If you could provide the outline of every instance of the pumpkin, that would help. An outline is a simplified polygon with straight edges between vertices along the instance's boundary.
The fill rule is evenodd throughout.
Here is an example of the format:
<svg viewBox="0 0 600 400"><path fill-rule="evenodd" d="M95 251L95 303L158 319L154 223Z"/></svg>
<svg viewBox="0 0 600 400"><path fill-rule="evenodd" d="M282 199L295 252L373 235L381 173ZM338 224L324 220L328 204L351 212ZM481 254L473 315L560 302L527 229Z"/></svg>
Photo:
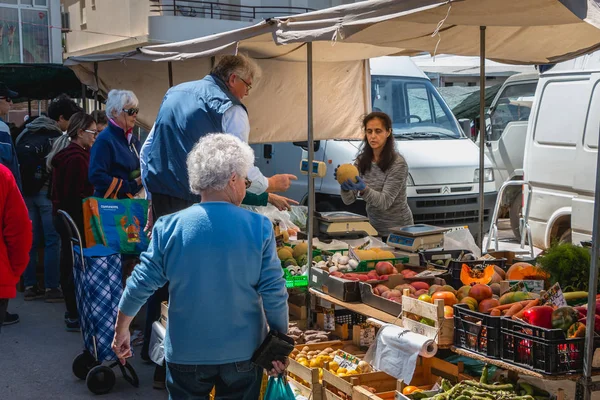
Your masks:
<svg viewBox="0 0 600 400"><path fill-rule="evenodd" d="M463 285L470 286L474 284L488 284L492 279L494 275L495 270L493 265L483 266L485 265L476 265L472 267L466 264L463 264L461 270L460 278Z"/></svg>
<svg viewBox="0 0 600 400"><path fill-rule="evenodd" d="M544 271L537 267L531 264L524 262L519 262L514 264L510 267L506 273L506 280L545 280L548 276Z"/></svg>

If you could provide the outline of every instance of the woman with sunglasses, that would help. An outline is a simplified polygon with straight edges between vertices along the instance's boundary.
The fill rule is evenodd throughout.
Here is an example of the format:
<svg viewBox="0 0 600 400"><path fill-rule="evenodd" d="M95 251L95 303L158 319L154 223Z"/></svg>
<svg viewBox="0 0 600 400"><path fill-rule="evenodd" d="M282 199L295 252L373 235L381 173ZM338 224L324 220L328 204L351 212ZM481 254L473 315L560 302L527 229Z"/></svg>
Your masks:
<svg viewBox="0 0 600 400"><path fill-rule="evenodd" d="M89 178L95 189L94 196L101 197L111 197L116 194L116 198L125 198L129 195L134 195L140 191L142 187L140 175L140 163L139 159L140 147L140 142L132 133L139 109L138 100L132 91L114 89L109 92L106 105L106 115L109 121L105 129L99 134L91 151Z"/></svg>
<svg viewBox="0 0 600 400"><path fill-rule="evenodd" d="M69 120L69 126L65 137L68 145L62 149L62 140L57 140L47 158L48 165L52 171L52 198L54 227L61 237L60 260L60 279L66 306L65 325L67 331L79 331L78 313L72 271L73 263L70 240L71 234L57 215L57 210L64 210L71 216L79 230L83 233L83 218L82 199L92 196L94 189L88 178L90 151L98 134L95 121L91 116L83 112L77 112Z"/></svg>

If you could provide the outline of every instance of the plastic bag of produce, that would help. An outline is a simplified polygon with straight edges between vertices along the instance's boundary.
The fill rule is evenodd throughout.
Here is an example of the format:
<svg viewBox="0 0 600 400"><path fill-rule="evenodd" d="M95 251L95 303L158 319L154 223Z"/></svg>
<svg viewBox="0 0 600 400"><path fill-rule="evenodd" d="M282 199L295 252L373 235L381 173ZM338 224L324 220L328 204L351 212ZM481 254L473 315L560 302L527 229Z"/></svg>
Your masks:
<svg viewBox="0 0 600 400"><path fill-rule="evenodd" d="M264 400L295 400L295 396L290 386L287 381L286 375L281 375L278 377L270 377L268 382L264 397Z"/></svg>
<svg viewBox="0 0 600 400"><path fill-rule="evenodd" d="M481 255L481 250L476 244L474 239L472 235L468 229L459 229L461 230L450 231L444 234L444 250L463 250L465 249L470 250L478 259Z"/></svg>
<svg viewBox="0 0 600 400"><path fill-rule="evenodd" d="M270 204L263 207L255 207L254 212L258 213L267 217L272 222L279 221L280 228L285 229L292 229L300 232L300 228L293 223L292 221L290 212L286 211L281 211L272 205Z"/></svg>

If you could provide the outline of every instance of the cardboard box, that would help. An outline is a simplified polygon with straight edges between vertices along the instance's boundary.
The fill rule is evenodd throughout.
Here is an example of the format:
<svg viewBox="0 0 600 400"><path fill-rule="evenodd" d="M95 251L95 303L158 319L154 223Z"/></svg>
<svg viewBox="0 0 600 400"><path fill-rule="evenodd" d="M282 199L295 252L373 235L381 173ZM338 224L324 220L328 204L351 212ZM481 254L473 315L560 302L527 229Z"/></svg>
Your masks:
<svg viewBox="0 0 600 400"><path fill-rule="evenodd" d="M357 281L350 281L330 276L329 273L319 268L312 267L312 280L309 284L309 286L321 291L337 299L347 302L355 302L360 301L360 292Z"/></svg>
<svg viewBox="0 0 600 400"><path fill-rule="evenodd" d="M168 308L168 301L167 303L166 301L161 303L161 311L160 322L165 328L165 330L167 326Z"/></svg>

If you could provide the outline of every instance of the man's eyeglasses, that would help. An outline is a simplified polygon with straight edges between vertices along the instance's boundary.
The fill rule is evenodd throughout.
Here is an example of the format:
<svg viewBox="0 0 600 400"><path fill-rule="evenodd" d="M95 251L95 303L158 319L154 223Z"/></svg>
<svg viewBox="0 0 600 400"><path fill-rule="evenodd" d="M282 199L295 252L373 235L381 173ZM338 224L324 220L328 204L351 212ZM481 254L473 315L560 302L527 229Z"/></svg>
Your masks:
<svg viewBox="0 0 600 400"><path fill-rule="evenodd" d="M90 133L95 137L97 136L99 132L95 130L84 130L84 132Z"/></svg>
<svg viewBox="0 0 600 400"><path fill-rule="evenodd" d="M249 189L251 187L252 183L253 182L246 177L245 180L245 185L246 189Z"/></svg>
<svg viewBox="0 0 600 400"><path fill-rule="evenodd" d="M248 91L250 91L252 89L252 85L247 82L242 78L238 76L238 77L246 86Z"/></svg>
<svg viewBox="0 0 600 400"><path fill-rule="evenodd" d="M128 109L122 109L122 111L126 113L130 116L131 116L135 115L139 113L139 108L130 108Z"/></svg>
<svg viewBox="0 0 600 400"><path fill-rule="evenodd" d="M9 97L4 96L0 96L0 100L3 100L1 99L8 101L6 102L10 102L13 100Z"/></svg>

